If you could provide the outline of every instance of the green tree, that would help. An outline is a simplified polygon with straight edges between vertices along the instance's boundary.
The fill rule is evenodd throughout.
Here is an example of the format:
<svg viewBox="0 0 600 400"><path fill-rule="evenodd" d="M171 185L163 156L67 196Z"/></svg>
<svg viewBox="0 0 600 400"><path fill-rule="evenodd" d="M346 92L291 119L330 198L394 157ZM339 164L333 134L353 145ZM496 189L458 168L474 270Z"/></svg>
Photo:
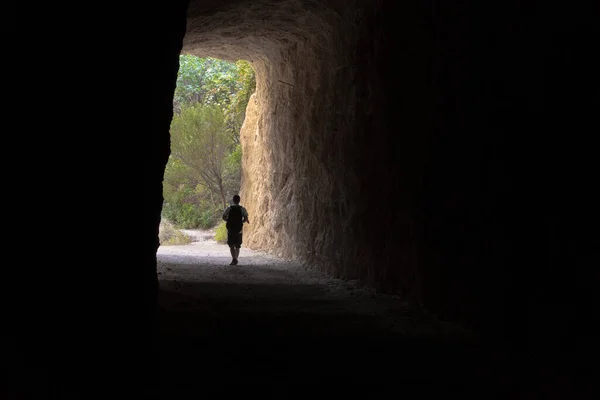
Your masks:
<svg viewBox="0 0 600 400"><path fill-rule="evenodd" d="M163 185L164 204L162 216L183 228L212 227L218 221L228 198L239 191L241 174L241 148L239 135L245 116L245 111L249 98L254 91L256 85L254 73L249 63L242 61L233 63L211 58L200 58L190 55L180 55L180 64L173 104L175 113L171 127L171 156L165 170Z"/></svg>
<svg viewBox="0 0 600 400"><path fill-rule="evenodd" d="M174 95L174 109L176 113L179 113L183 107L192 105L196 103L218 105L224 109L228 108L236 93L241 89L240 70L239 65L214 58L200 58L190 55L181 55L176 88ZM249 72L243 69L242 74L246 74Z"/></svg>
<svg viewBox="0 0 600 400"><path fill-rule="evenodd" d="M218 197L223 207L226 207L226 195L227 189L225 185L227 169L227 162L232 146L231 138L226 129L224 112L218 105L206 105L197 104L192 106L182 108L180 114L174 116L171 126L171 157L182 167L180 171L182 178L192 185L201 185Z"/></svg>
<svg viewBox="0 0 600 400"><path fill-rule="evenodd" d="M237 73L235 85L237 90L235 94L231 98L229 105L226 111L226 124L234 142L239 145L240 136L239 134L245 118L246 108L251 95L254 93L256 85L255 74L250 64L247 61L241 60L235 63L237 69Z"/></svg>
<svg viewBox="0 0 600 400"><path fill-rule="evenodd" d="M202 102L205 94L204 79L206 68L206 63L205 59L189 55L181 55L179 61L179 68L173 102L175 112L179 114L182 106Z"/></svg>

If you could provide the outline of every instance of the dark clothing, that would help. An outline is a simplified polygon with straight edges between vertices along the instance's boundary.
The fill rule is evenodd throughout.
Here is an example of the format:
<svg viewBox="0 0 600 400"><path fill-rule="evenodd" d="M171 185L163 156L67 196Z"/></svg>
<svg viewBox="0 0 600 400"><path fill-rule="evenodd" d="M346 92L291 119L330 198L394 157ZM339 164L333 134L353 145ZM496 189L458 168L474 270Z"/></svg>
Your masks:
<svg viewBox="0 0 600 400"><path fill-rule="evenodd" d="M242 217L244 217L247 221L248 215L247 210L243 207L241 205L237 205L235 204L228 207L227 208L224 212L223 215L223 220L228 221L229 215L229 214L231 211L232 207L239 207L240 211L241 209Z"/></svg>
<svg viewBox="0 0 600 400"><path fill-rule="evenodd" d="M248 214L245 208L238 204L233 204L224 211L223 216L223 220L227 221L226 227L228 232L227 237L227 245L232 248L241 248L242 242L243 223L248 220Z"/></svg>
<svg viewBox="0 0 600 400"><path fill-rule="evenodd" d="M227 244L229 247L240 248L241 248L242 242L242 233L240 232L236 232L228 231L227 238Z"/></svg>
<svg viewBox="0 0 600 400"><path fill-rule="evenodd" d="M232 205L234 206L229 207L229 212L226 223L226 227L228 231L233 232L242 232L243 228L244 219L241 206Z"/></svg>
<svg viewBox="0 0 600 400"><path fill-rule="evenodd" d="M242 244L242 240L243 222L247 220L248 214L245 208L237 204L234 204L226 209L223 215L223 220L227 221L226 227L228 232L227 239L227 244L231 247L236 248L240 248Z"/></svg>

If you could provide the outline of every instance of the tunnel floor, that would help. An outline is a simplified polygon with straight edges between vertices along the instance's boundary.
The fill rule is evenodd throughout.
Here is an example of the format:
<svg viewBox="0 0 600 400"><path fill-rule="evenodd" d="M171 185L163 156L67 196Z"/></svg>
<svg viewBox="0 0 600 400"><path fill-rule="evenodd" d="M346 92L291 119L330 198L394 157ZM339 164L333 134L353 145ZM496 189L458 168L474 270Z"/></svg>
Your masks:
<svg viewBox="0 0 600 400"><path fill-rule="evenodd" d="M243 248L238 266L229 266L230 259L228 248L202 236L200 231L199 241L183 246L162 246L157 254L160 291L160 338L162 387L192 388L200 381L215 384L335 384L343 381L359 384L396 384L400 381L421 386L428 382L459 389L473 387L474 380L496 382L497 388L509 382L498 360L488 352L483 352L469 332L463 328L434 318L421 311L409 307L397 298L380 294L358 287L355 283L331 278L273 256Z"/></svg>

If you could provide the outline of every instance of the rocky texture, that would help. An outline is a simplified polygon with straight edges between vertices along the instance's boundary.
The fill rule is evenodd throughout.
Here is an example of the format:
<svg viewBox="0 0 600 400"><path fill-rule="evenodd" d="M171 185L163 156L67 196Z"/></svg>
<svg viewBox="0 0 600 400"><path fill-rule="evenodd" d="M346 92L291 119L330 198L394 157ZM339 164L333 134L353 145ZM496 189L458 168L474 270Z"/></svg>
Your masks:
<svg viewBox="0 0 600 400"><path fill-rule="evenodd" d="M213 13L200 13L190 8L184 51L199 55L230 59L245 58L251 62L257 74L257 90L248 107L248 120L242 130L243 160L242 201L252 216L252 223L245 229L248 246L299 261L337 277L356 279L372 287L401 294L406 299L424 305L425 265L419 258L420 240L416 225L420 210L415 206L424 172L424 145L432 125L432 94L426 74L427 52L431 46L418 23L412 20L419 17L409 5L403 6L395 25L382 25L385 11L383 2L352 1L343 3L299 1L263 2L233 4ZM397 30L399 36L411 37L411 41L402 42L398 54L388 54L384 28ZM389 96L400 97L400 108L394 108L386 102Z"/></svg>
<svg viewBox="0 0 600 400"><path fill-rule="evenodd" d="M454 385L472 385L473 380L494 380L496 388L510 385L510 369L491 361L494 353L479 348L469 335L458 327L411 308L394 296L378 294L371 290L356 287L355 283L331 278L317 271L309 271L293 262L285 261L274 256L242 248L239 266L229 266L230 255L227 247L209 239L182 246L161 246L157 253L161 300L161 389L172 398L174 389L203 380L202 391L234 383L258 383L267 382L271 385L286 383L337 385L342 381L353 381L378 385L388 382L407 384L432 385L450 382ZM390 370L389 363L399 359L403 361ZM190 236L202 232L186 231ZM454 360L461 357L461 364Z"/></svg>
<svg viewBox="0 0 600 400"><path fill-rule="evenodd" d="M246 243L253 248L269 251L338 277L353 279L384 291L393 292L417 304L428 304L423 294L429 287L427 265L420 254L424 246L418 228L422 211L418 205L426 160L426 140L431 133L435 98L427 73L427 63L432 44L419 21L418 11L409 3L399 6L394 18L386 15L389 5L380 1L289 1L232 2L218 10L199 10L193 1L190 7L183 51L202 56L249 60L256 71L257 89L248 107L248 117L241 134L243 150L242 202L249 210L252 223L245 228ZM395 53L390 53L386 36L392 29L397 37L410 38L399 43ZM430 292L433 298L440 291L435 289Z"/></svg>
<svg viewBox="0 0 600 400"><path fill-rule="evenodd" d="M266 191L246 190L249 203L264 206L261 238L248 231L257 246L271 247L339 276L358 277L373 285L395 291L443 315L470 320L472 324L534 354L543 366L561 359L560 348L592 349L591 324L596 296L597 234L596 159L589 132L597 132L598 59L595 55L596 10L589 6L557 7L549 2L528 8L517 2L446 1L191 1L186 35L186 0L137 4L130 15L120 5L66 11L50 3L37 21L32 10L7 39L4 108L6 173L6 215L13 218L7 226L23 227L7 239L7 252L16 249L33 225L45 228L45 238L5 268L8 344L19 338L8 359L18 367L45 365L60 382L94 382L94 388L141 387L153 381L152 339L157 327L156 256L163 172L169 149L169 127L180 47L201 55L251 60L259 76L257 100L262 113L257 127L265 146L255 148L264 161L264 176L258 176ZM31 372L20 387L47 389ZM31 51L44 56L44 73L40 75L40 64L28 62ZM116 224L137 227L139 235L114 228ZM132 74L131 61L141 59L145 65ZM76 229L85 221L93 227L83 235ZM32 93L43 103L32 113ZM116 279L107 279L106 270L119 271ZM563 365L592 365L583 359Z"/></svg>
<svg viewBox="0 0 600 400"><path fill-rule="evenodd" d="M190 5L183 50L197 55L250 60L257 74L257 91L248 109L249 119L241 134L244 147L242 197L252 216L252 224L246 228L247 243L254 248L270 251L339 277L357 279L372 287L400 294L404 299L421 304L445 316L466 320L497 334L514 315L523 315L518 303L507 300L527 295L527 283L513 278L539 264L534 254L545 251L543 240L530 249L531 239L519 235L515 227L531 222L532 233L545 223L524 216L513 190L526 190L529 167L521 153L535 131L530 106L541 102L535 89L521 96L512 96L536 80L533 55L525 50L524 34L505 21L518 20L520 11L509 6L489 16L473 4L373 1L239 1L213 7L194 0ZM525 73L519 66L520 59L530 61ZM504 314L506 321L490 317Z"/></svg>
<svg viewBox="0 0 600 400"><path fill-rule="evenodd" d="M363 37L374 29L374 15L380 11L379 3L351 2L346 3L297 1L263 2L233 4L216 13L197 15L193 4L190 9L184 51L203 56L211 56L229 59L244 58L250 60L257 74L257 91L248 107L249 119L242 130L242 143L244 148L242 191L243 202L252 216L252 224L246 228L247 240L251 247L271 251L283 257L296 259L334 275L349 278L359 278L368 283L393 289L407 289L413 282L403 282L392 268L406 270L410 280L414 279L414 246L408 243L400 244L406 249L398 254L398 263L391 266L389 251L379 248L386 243L369 243L370 234L384 235L393 226L405 232L405 242L409 240L412 222L401 216L404 225L398 224L396 210L382 210L382 205L393 202L379 186L388 184L386 164L402 154L379 154L388 147L378 116L382 113L378 72L370 65L376 62L378 37ZM378 220L374 233L367 230L371 220ZM371 162L382 167L373 168ZM381 218L383 213L391 218Z"/></svg>

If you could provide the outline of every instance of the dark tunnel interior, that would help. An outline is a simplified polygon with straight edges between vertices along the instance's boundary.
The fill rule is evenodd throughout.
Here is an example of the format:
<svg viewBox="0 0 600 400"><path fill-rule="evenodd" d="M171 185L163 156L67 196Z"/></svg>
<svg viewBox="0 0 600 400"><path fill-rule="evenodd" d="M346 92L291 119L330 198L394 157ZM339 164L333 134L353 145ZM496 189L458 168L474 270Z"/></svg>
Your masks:
<svg viewBox="0 0 600 400"><path fill-rule="evenodd" d="M47 398L51 392L77 396L105 391L176 399L184 392L200 395L235 384L322 384L357 396L361 387L371 394L440 388L514 396L539 393L574 399L587 392L597 289L597 156L591 143L598 130L598 62L595 56L595 6L454 1L322 0L178 0L164 3L80 8L47 4L48 9L13 10L5 35L3 110L6 213L10 229L5 238L5 369L11 378L10 394ZM349 311L327 318L317 310L334 306L302 299L312 288L297 287L295 292L255 285L256 292L281 291L281 296L248 304L234 296L246 288L233 284L225 295L209 284L195 285L197 312L184 312L173 306L189 300L169 292L157 277L158 230L162 203L162 179L169 152L169 132L179 53L250 61L258 76L253 108L256 117L244 145L243 196L257 222L250 229L250 246L300 263L334 278L354 281L412 307L415 321L425 315L463 326L474 334L468 338L388 335L374 328L374 320ZM274 312L281 303L309 303L317 312Z"/></svg>

